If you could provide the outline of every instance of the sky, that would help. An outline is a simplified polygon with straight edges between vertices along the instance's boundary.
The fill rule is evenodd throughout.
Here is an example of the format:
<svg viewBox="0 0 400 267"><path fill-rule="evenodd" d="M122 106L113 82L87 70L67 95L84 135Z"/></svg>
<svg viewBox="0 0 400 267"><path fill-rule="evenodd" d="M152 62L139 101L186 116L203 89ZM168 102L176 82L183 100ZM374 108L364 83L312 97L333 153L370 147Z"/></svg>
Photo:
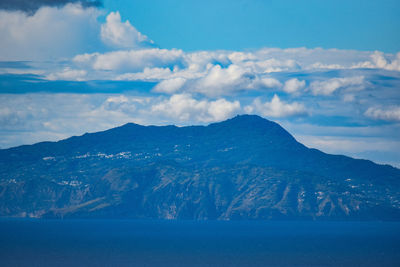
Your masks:
<svg viewBox="0 0 400 267"><path fill-rule="evenodd" d="M312 48L316 47L346 49L371 50L378 50L395 53L400 50L400 40L399 27L400 21L398 0L384 0L380 1L362 0L234 0L208 0L198 1L176 0L134 0L130 1L112 0L106 0L103 5L111 10L119 10L122 16L134 23L136 27L156 40L158 44L164 48L179 48L186 51L226 49L231 50L240 50L253 48L272 47L286 48L301 47Z"/></svg>
<svg viewBox="0 0 400 267"><path fill-rule="evenodd" d="M400 2L388 0L341 1L291 0L235 0L192 1L172 0L121 1L61 0L0 0L0 108L0 149L47 140L54 141L76 135L108 129L130 122L146 125L203 125L224 120L239 114L256 114L279 123L305 145L330 153L346 155L400 167L400 49Z"/></svg>

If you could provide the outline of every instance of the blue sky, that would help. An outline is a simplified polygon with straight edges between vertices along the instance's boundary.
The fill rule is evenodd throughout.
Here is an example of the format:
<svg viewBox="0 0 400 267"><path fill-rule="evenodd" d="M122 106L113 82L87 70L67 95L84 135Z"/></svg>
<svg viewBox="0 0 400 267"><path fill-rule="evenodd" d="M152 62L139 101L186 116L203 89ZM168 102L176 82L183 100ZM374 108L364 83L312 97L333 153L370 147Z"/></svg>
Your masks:
<svg viewBox="0 0 400 267"><path fill-rule="evenodd" d="M131 1L121 0L112 1L108 0L104 2L105 9L112 11L119 10L123 17L130 20L141 31L152 37L162 48L180 48L186 51L223 49L240 50L252 48L271 47L287 48L296 47L315 47L366 50L378 50L386 52L396 52L400 50L400 3L396 0L384 0L380 1L372 0L302 0L208 0L198 1L176 0L135 0Z"/></svg>
<svg viewBox="0 0 400 267"><path fill-rule="evenodd" d="M48 140L57 140L74 135L103 130L129 122L160 125L174 124L181 125L206 124L227 119L238 114L256 114L278 122L303 143L330 153L347 155L400 166L400 21L400 5L398 1L207 1L105 1L101 4L88 0L59 0L51 2L36 0L32 1L4 1L0 3L0 78L0 147L2 148Z"/></svg>

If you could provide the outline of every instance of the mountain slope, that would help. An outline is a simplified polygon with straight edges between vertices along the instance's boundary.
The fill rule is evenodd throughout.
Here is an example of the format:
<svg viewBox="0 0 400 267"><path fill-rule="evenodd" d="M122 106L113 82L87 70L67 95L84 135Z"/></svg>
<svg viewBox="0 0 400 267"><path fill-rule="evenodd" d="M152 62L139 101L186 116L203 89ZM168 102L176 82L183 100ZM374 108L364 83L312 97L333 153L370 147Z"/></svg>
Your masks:
<svg viewBox="0 0 400 267"><path fill-rule="evenodd" d="M57 142L44 142L33 145L0 150L0 216L37 217L165 218L172 219L316 219L327 220L346 219L357 220L361 219L398 220L400 216L400 170L387 165L378 165L368 160L358 160L343 156L330 155L314 149L310 149L299 143L286 131L277 124L257 116L243 115L226 121L205 126L177 127L173 126L142 126L130 123L110 130L71 138Z"/></svg>

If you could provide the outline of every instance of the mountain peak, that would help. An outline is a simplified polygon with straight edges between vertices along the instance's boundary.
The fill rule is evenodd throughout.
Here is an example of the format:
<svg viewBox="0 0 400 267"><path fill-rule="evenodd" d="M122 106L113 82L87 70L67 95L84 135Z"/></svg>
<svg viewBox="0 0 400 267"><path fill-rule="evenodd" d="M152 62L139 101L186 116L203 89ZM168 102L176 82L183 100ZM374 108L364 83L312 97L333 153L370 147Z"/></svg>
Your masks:
<svg viewBox="0 0 400 267"><path fill-rule="evenodd" d="M232 118L218 123L210 124L209 127L212 128L229 128L229 131L225 132L228 134L235 132L241 135L246 134L248 138L254 138L256 135L265 139L264 141L272 142L278 145L280 144L293 145L297 147L298 143L293 136L277 123L261 117L257 115L251 115L245 114L243 115L238 115Z"/></svg>
<svg viewBox="0 0 400 267"><path fill-rule="evenodd" d="M221 122L210 124L210 126L217 125L224 125L237 128L237 127L242 128L259 128L272 127L281 128L283 131L283 128L279 126L280 125L276 123L267 119L261 117L257 115L243 114L241 115L237 115L234 117Z"/></svg>
<svg viewBox="0 0 400 267"><path fill-rule="evenodd" d="M83 135L52 143L43 143L0 151L0 216L30 217L79 217L187 219L286 219L294 218L325 219L400 219L400 197L397 191L400 185L400 170L385 166L379 166L369 161L352 159L344 156L329 155L314 149L309 149L296 141L286 130L276 123L255 115L239 115L230 119L204 127L146 126L130 123L106 131Z"/></svg>
<svg viewBox="0 0 400 267"><path fill-rule="evenodd" d="M257 123L266 122L271 123L273 122L269 120L261 117L257 115L249 114L239 114L241 115L236 115L236 116L230 119L226 120L227 121L238 123L249 122L259 122Z"/></svg>

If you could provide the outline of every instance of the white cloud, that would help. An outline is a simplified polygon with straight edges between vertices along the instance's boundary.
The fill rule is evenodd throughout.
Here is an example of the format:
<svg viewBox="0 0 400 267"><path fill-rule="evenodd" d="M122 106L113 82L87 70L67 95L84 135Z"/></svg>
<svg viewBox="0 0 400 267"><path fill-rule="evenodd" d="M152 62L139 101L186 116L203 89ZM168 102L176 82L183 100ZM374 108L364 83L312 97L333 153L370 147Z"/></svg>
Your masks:
<svg viewBox="0 0 400 267"><path fill-rule="evenodd" d="M0 94L0 123L2 130L0 133L0 148L48 140L57 140L74 135L79 135L85 132L92 132L104 130L129 122L143 123L146 117L140 113L140 109L145 109L149 107L149 101L147 98L114 94L92 94L88 95L80 94L65 94L36 93L32 94L22 94L16 95Z"/></svg>
<svg viewBox="0 0 400 267"><path fill-rule="evenodd" d="M160 116L181 121L189 121L210 122L223 120L231 116L236 112L240 110L240 105L239 101L230 102L222 98L214 101L204 100L197 100L188 94L176 94L165 100L152 106L151 112Z"/></svg>
<svg viewBox="0 0 400 267"><path fill-rule="evenodd" d="M378 68L386 69L387 70L400 71L400 52L396 54L396 55L390 62L386 57L385 59L385 54L382 52L376 51L375 53L371 55L373 62Z"/></svg>
<svg viewBox="0 0 400 267"><path fill-rule="evenodd" d="M226 119L227 119L233 115L240 110L240 103L239 101L235 101L231 102L226 100L222 98L215 101L210 101L209 104L208 112L210 116L210 118L203 121L220 121Z"/></svg>
<svg viewBox="0 0 400 267"><path fill-rule="evenodd" d="M182 88L186 81L186 79L182 78L174 78L172 79L164 80L159 83L155 86L153 90L156 92L160 92L165 93L172 94L176 92L180 89Z"/></svg>
<svg viewBox="0 0 400 267"><path fill-rule="evenodd" d="M239 66L232 64L227 68L223 68L219 65L213 66L204 77L197 80L192 85L192 90L202 93L209 96L216 96L226 94L236 90L252 88L252 83L255 78L250 75L246 75L246 70L239 67Z"/></svg>
<svg viewBox="0 0 400 267"><path fill-rule="evenodd" d="M327 49L317 48L313 49L309 49L302 47L304 48L290 48L286 49L272 48L264 48L254 52L255 56L258 60L276 59L279 62L286 62L286 64L281 64L281 69L291 70L302 69L306 70L319 69L328 66L331 68L335 66L342 68L351 68L356 62L363 62L370 59L370 52L349 50Z"/></svg>
<svg viewBox="0 0 400 267"><path fill-rule="evenodd" d="M204 94L204 95L213 97L223 95L228 95L240 91L267 88L278 88L282 86L280 82L277 79L269 77L260 77L260 75L253 73L247 69L231 63L228 67L224 68L219 65L212 65L202 77L196 79L192 79L192 82L187 85L187 90Z"/></svg>
<svg viewBox="0 0 400 267"><path fill-rule="evenodd" d="M303 81L296 79L298 78L292 78L294 79L287 80L284 85L283 90L288 93L295 93L304 88L306 84L304 80Z"/></svg>
<svg viewBox="0 0 400 267"><path fill-rule="evenodd" d="M314 123L336 124L343 117L343 124L365 124L365 116L375 119L400 122L400 108L397 100L400 68L400 53L394 55L380 52L322 49L293 48L289 49L267 48L250 51L207 51L185 52L181 50L151 48L151 40L141 33L128 21L122 20L119 12L111 12L103 25L98 20L101 11L94 8L83 9L78 5L68 5L59 8L43 7L31 16L18 12L0 11L0 61L32 60L24 69L1 67L1 73L40 74L44 79L73 81L92 80L140 80L158 83L151 91L140 91L141 97L133 97L134 90L125 95L32 94L5 96L0 93L0 138L0 144L21 144L21 140L28 142L64 137L88 131L97 131L132 121L139 123L178 123L187 124L222 120L242 111L278 118L311 114L319 114L312 119ZM261 101L265 93L278 92L284 90L285 102L276 95L265 102ZM40 91L36 78L31 78L33 90ZM291 79L297 73L306 80ZM121 50L111 51L103 43ZM67 88L69 83L59 83L61 89ZM379 133L383 138L396 137L396 133L385 136ZM381 107L380 99L388 103L387 107ZM115 83L118 92L122 83ZM314 96L298 93L306 91ZM387 124L394 128L398 123ZM362 68L373 68L378 70L366 70ZM235 101L225 96L234 96ZM362 91L368 83L368 90ZM95 86L90 81L87 86ZM337 71L327 72L330 68ZM172 94L167 96L158 93Z"/></svg>
<svg viewBox="0 0 400 267"><path fill-rule="evenodd" d="M285 128L306 144L330 152L369 158L379 160L383 162L396 162L399 154L399 123L395 123L375 126L366 125L346 127L344 122L339 126L331 126L329 117L318 118L313 116L312 123L305 118L290 120L289 116L299 116L308 114L306 108L311 110L311 114L326 112L325 101L321 111L313 108L312 103L315 98L303 104L289 100L284 101L275 96L264 103L260 98L254 99L246 97L237 97L237 101L222 98L216 99L201 98L186 94L176 94L170 97L160 96L135 96L131 94L92 94L88 95L78 94L31 93L33 94L0 94L0 123L2 130L0 134L0 148L48 140L57 140L74 135L103 130L130 122L159 125L172 124L186 125L212 122L226 119L243 112L259 114L268 118L285 118L280 121ZM399 122L399 106L394 106L390 108L371 108L366 115L374 116L378 119L384 119ZM353 116L356 112L355 105L342 104L339 112L345 111L344 116L350 116L351 120L357 123L357 115ZM333 116L338 115L337 102L333 102L328 101L334 109ZM385 158L375 157L374 150L386 155L391 154ZM365 140L361 142L353 142L352 137ZM363 156L366 150L373 151L367 156ZM244 109L241 108L241 103L246 103ZM323 121L323 125L318 125L318 120ZM337 136L327 139L323 136Z"/></svg>
<svg viewBox="0 0 400 267"><path fill-rule="evenodd" d="M307 67L307 69L313 70L326 69L345 69L345 67L339 64L324 64L320 62L317 62Z"/></svg>
<svg viewBox="0 0 400 267"><path fill-rule="evenodd" d="M301 69L300 68L299 63L292 59L279 59L273 58L269 59L270 58L263 60L248 61L244 62L240 65L242 65L245 67L251 68L254 72L259 73L267 73L278 72Z"/></svg>
<svg viewBox="0 0 400 267"><path fill-rule="evenodd" d="M251 105L245 107L245 111L249 113L258 113L262 115L262 116L279 118L281 117L302 116L308 114L303 104L297 102L287 103L281 101L279 97L275 94L270 102L263 102L258 98L255 99Z"/></svg>
<svg viewBox="0 0 400 267"><path fill-rule="evenodd" d="M86 132L92 132L104 130L130 122L140 123L145 125L152 124L174 124L181 123L185 124L211 122L227 119L240 111L240 101L229 101L222 98L215 100L202 99L198 100L187 94L178 94L167 98L161 97L148 97L118 94L71 94L33 93L31 94L0 94L0 123L2 131L0 131L0 147L3 148L11 146L31 143L48 140L57 140L74 135L80 135Z"/></svg>
<svg viewBox="0 0 400 267"><path fill-rule="evenodd" d="M99 53L76 55L73 60L78 64L82 66L89 66L96 70L100 70L113 71L118 73L135 72L139 72L147 68L164 67L178 65L180 64L183 57L183 51L175 49L169 50L156 48L147 49L109 52L102 54Z"/></svg>
<svg viewBox="0 0 400 267"><path fill-rule="evenodd" d="M195 52L185 53L184 59L187 69L193 72L202 72L210 68L210 66L217 64L221 64L225 66L231 64L229 57L229 52L221 50L222 51L199 51Z"/></svg>
<svg viewBox="0 0 400 267"><path fill-rule="evenodd" d="M179 71L171 71L169 76L165 73L158 79L168 79L177 78L194 79L205 78L200 83L210 84L216 76L224 76L223 72L232 71L232 75L238 74L242 76L226 79L226 86L217 86L216 91L226 89L229 83L242 89L256 88L262 86L273 88L281 87L277 80L273 81L273 77L264 78L264 74L271 73L304 70L371 68L380 68L386 70L400 71L400 53L393 55L380 52L369 52L318 48L314 49L298 48L287 49L267 48L248 52L232 51L202 51L186 53L176 49L139 49L147 46L153 42L146 36L142 34L128 21L122 21L119 11L109 13L104 24L98 22L100 11L94 8L88 8L84 9L78 5L69 4L61 8L42 7L32 16L28 16L24 13L0 11L0 42L2 49L0 53L0 60L13 60L54 59L70 57L78 54L72 62L87 72L86 79L104 79L104 71L107 71L107 78L112 79L126 80L141 79L148 80L154 77L153 73L143 71L147 69L179 69ZM115 51L107 53L103 42L113 47L124 49L132 49L129 51ZM63 75L48 73L48 77L64 79ZM61 72L58 68L49 72ZM72 64L69 69L78 69ZM219 65L224 66L219 70L215 68ZM329 94L329 90L324 90L323 94ZM102 53L92 53L98 50ZM134 74L144 72L140 75ZM285 88L290 91L289 87Z"/></svg>
<svg viewBox="0 0 400 267"><path fill-rule="evenodd" d="M94 8L83 8L79 5L73 4L68 4L61 8L51 7L42 7L34 14L30 16L25 13L16 11L0 11L0 60L43 60L56 59L64 57L71 57L74 55L98 49L101 45L99 38L99 25L97 18L101 12Z"/></svg>
<svg viewBox="0 0 400 267"><path fill-rule="evenodd" d="M265 87L268 88L278 88L282 87L282 85L277 79L273 78L261 78L260 80L260 84Z"/></svg>
<svg viewBox="0 0 400 267"><path fill-rule="evenodd" d="M145 81L148 80L152 81L155 80L159 81L160 80L169 79L173 74L170 68L156 68L158 67L153 68L145 67L143 71L141 72L130 73L126 73L119 75L114 79L119 80L141 80Z"/></svg>
<svg viewBox="0 0 400 267"><path fill-rule="evenodd" d="M307 71L336 68L341 69L344 76L349 71L357 74L353 77L333 78L319 77L311 83L308 89L313 95L330 95L342 88L348 91L363 90L367 83L362 75L364 69L357 72L353 69L355 63L359 64L371 59L372 52L363 52L331 49L327 50L321 49L307 49L303 48L291 49L262 49L250 52L214 51L202 51L186 53L181 50L170 49L147 48L115 51L104 53L81 54L74 57L73 62L75 66L71 69L82 69L87 71L86 79L138 80L159 82L160 84L154 92L169 91L163 86L171 87L170 93L176 93L179 88L182 92L191 93L200 93L206 96L213 97L236 94L248 90L260 90L264 88L279 89L291 94L297 95L304 90L307 82L297 78L289 79L283 85L276 77L285 77L285 72L307 70ZM53 74L52 78L62 76ZM312 81L313 74L308 75ZM276 72L283 72L283 76ZM371 61L367 62L375 66ZM394 64L392 59L390 65ZM178 86L176 81L180 81ZM389 56L384 54L385 58Z"/></svg>
<svg viewBox="0 0 400 267"><path fill-rule="evenodd" d="M376 51L370 55L370 60L369 60L362 62L353 65L352 68L374 68L387 70L392 71L400 71L400 52L399 52L395 55L387 54L383 54L385 53L378 51Z"/></svg>
<svg viewBox="0 0 400 267"><path fill-rule="evenodd" d="M111 12L106 18L106 23L101 25L101 40L108 45L119 48L136 48L141 46L147 43L152 43L152 41L148 39L148 37L140 33L135 27L131 25L129 21L122 22L120 14L117 10L117 12Z"/></svg>
<svg viewBox="0 0 400 267"><path fill-rule="evenodd" d="M382 108L378 108L374 107L368 108L366 112L364 114L368 117L379 120L394 121L400 121L400 107L398 106L392 106L394 107Z"/></svg>
<svg viewBox="0 0 400 267"><path fill-rule="evenodd" d="M363 89L363 86L365 82L363 76L355 76L357 77L335 78L334 78L322 81L315 81L310 84L310 89L314 96L315 95L326 95L324 96L330 95L340 88L351 87L354 89L359 90Z"/></svg>
<svg viewBox="0 0 400 267"><path fill-rule="evenodd" d="M64 68L62 71L49 74L46 78L46 79L51 80L58 80L77 81L81 81L85 80L87 73L87 71L83 70L77 70L66 67L68 68Z"/></svg>

